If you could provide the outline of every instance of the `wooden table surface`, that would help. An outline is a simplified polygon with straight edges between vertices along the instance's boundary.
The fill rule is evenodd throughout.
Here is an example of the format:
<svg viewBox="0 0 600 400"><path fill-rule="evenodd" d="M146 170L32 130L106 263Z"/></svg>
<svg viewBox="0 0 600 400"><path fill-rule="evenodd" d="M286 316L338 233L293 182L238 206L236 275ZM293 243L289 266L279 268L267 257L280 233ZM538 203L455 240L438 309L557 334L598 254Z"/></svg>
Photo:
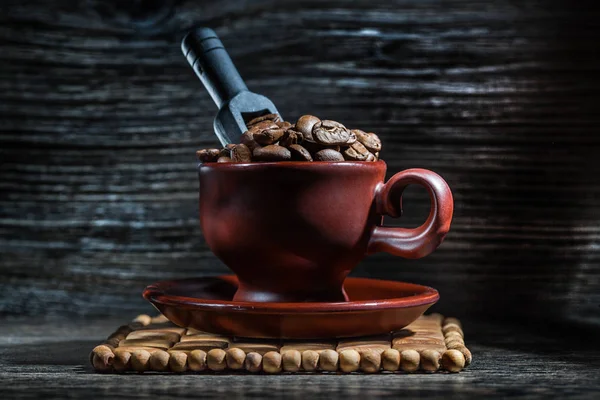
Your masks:
<svg viewBox="0 0 600 400"><path fill-rule="evenodd" d="M464 397L483 398L506 397L517 399L550 398L592 398L600 395L600 347L592 332L573 334L573 329L562 329L558 326L536 327L470 322L465 324L466 341L473 354L473 364L460 374L383 374L371 375L301 374L263 375L210 373L202 375L147 374L109 375L94 373L88 361L89 351L123 321L115 319L50 321L33 323L29 319L0 320L0 392L5 399L39 396L45 398L110 398L118 394L121 398L142 399L150 398L173 399L208 397L243 398L308 398L360 398L365 399L378 397L401 398L420 397L433 398Z"/></svg>

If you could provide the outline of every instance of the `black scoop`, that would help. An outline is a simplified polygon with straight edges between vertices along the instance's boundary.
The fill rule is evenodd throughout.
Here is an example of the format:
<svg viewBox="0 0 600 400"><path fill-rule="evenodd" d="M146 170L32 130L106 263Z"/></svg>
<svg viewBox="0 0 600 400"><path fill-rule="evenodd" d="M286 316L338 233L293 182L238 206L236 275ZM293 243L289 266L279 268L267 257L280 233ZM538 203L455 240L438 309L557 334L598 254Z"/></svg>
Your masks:
<svg viewBox="0 0 600 400"><path fill-rule="evenodd" d="M266 97L249 91L220 40L214 31L208 28L198 28L188 33L182 41L182 50L188 62L202 82L219 109L214 121L214 130L222 145L239 142L239 137L247 130L246 123L256 117L271 113L279 114L273 103Z"/></svg>

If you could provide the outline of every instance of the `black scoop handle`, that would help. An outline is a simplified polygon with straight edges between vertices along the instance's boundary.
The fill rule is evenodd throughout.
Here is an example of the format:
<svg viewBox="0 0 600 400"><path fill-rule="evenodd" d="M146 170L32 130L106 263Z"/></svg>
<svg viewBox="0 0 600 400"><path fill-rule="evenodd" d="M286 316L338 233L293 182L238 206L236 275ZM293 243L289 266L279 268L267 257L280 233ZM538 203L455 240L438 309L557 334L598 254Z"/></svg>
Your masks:
<svg viewBox="0 0 600 400"><path fill-rule="evenodd" d="M209 28L198 28L187 34L182 41L182 50L188 62L202 82L218 107L220 108L239 93L248 89L219 38L213 30Z"/></svg>

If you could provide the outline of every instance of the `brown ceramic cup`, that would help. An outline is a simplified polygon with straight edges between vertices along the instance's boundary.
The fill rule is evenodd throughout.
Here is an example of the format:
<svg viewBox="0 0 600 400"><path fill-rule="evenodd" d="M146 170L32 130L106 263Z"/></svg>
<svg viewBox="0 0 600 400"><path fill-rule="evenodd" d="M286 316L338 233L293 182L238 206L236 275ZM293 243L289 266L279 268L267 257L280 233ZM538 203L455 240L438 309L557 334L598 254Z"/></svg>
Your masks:
<svg viewBox="0 0 600 400"><path fill-rule="evenodd" d="M424 169L409 169L396 174L385 184L386 164L382 161L372 162L283 162L242 164L230 163L206 163L199 168L201 228L208 246L238 277L239 284L234 301L275 302L329 302L348 301L343 286L346 276L368 253L385 252L405 258L419 258L428 255L440 245L449 229L453 212L453 199L449 187L439 175ZM382 226L383 215L399 217L401 213L401 198L403 190L412 183L426 187L431 200L430 214L425 223L417 228L411 229Z"/></svg>

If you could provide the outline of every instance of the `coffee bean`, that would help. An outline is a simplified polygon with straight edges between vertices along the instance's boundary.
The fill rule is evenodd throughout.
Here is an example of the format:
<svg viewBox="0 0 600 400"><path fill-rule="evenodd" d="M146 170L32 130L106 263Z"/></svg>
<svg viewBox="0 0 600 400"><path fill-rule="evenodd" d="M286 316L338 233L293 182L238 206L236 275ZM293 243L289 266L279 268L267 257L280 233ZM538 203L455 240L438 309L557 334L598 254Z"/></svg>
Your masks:
<svg viewBox="0 0 600 400"><path fill-rule="evenodd" d="M365 161L370 153L361 143L357 141L345 150L344 149L343 155L346 160L357 161Z"/></svg>
<svg viewBox="0 0 600 400"><path fill-rule="evenodd" d="M273 122L277 122L281 121L281 117L277 114L265 114L267 115L260 116L253 119L245 125L249 127L258 123L264 121L268 120Z"/></svg>
<svg viewBox="0 0 600 400"><path fill-rule="evenodd" d="M350 145L354 144L357 140L357 138L355 134L351 131L349 131L349 138L345 145Z"/></svg>
<svg viewBox="0 0 600 400"><path fill-rule="evenodd" d="M284 133L284 129L278 128L272 128L266 129L254 134L254 140L258 143L262 145L270 145L278 141L282 137Z"/></svg>
<svg viewBox="0 0 600 400"><path fill-rule="evenodd" d="M356 129L351 131L356 135L358 141L362 143L369 151L373 153L381 151L381 142L379 138L376 134L372 133L367 133L361 130Z"/></svg>
<svg viewBox="0 0 600 400"><path fill-rule="evenodd" d="M253 152L253 159L263 161L286 161L291 159L291 155L290 150L284 147L276 145L270 145L260 148L256 148Z"/></svg>
<svg viewBox="0 0 600 400"><path fill-rule="evenodd" d="M295 126L295 130L302 133L304 140L310 141L314 141L312 134L312 131L315 124L322 121L320 119L314 116L310 115L302 115L297 121Z"/></svg>
<svg viewBox="0 0 600 400"><path fill-rule="evenodd" d="M280 129L277 125L270 120L266 120L257 123L253 125L248 129L252 134L256 134L266 129Z"/></svg>
<svg viewBox="0 0 600 400"><path fill-rule="evenodd" d="M292 144L289 146L289 150L291 154L291 159L294 161L313 161L313 159L307 149L300 145L296 144Z"/></svg>
<svg viewBox="0 0 600 400"><path fill-rule="evenodd" d="M196 154L200 162L204 163L217 161L218 158L221 150L217 149L204 149L196 152Z"/></svg>
<svg viewBox="0 0 600 400"><path fill-rule="evenodd" d="M288 147L293 144L297 144L302 141L302 134L291 129L288 129L280 139L279 141L279 145L281 146Z"/></svg>
<svg viewBox="0 0 600 400"><path fill-rule="evenodd" d="M231 149L227 147L221 149L219 153L219 157L230 157L231 155Z"/></svg>
<svg viewBox="0 0 600 400"><path fill-rule="evenodd" d="M338 145L334 145L328 146L313 142L304 140L302 143L303 147L304 147L313 155L318 152L325 149L331 149L335 151L340 151L340 146Z"/></svg>
<svg viewBox="0 0 600 400"><path fill-rule="evenodd" d="M344 161L344 158L341 153L331 149L325 149L316 153L314 157L315 161L330 161L328 162Z"/></svg>
<svg viewBox="0 0 600 400"><path fill-rule="evenodd" d="M323 120L313 126L312 136L315 141L321 144L330 145L342 145L348 142L350 138L350 132L345 127L345 126L335 121L327 120Z"/></svg>
<svg viewBox="0 0 600 400"><path fill-rule="evenodd" d="M247 124L248 129L240 139L240 144L229 144L221 149L206 149L197 151L197 156L201 162L226 162L249 163L255 161L269 162L294 160L295 161L378 161L382 143L375 133L368 133L358 129L350 130L340 123L332 120L321 120L315 116L309 115L304 115L299 118L295 125L283 120L276 114L268 114L253 119Z"/></svg>
<svg viewBox="0 0 600 400"><path fill-rule="evenodd" d="M281 128L282 129L287 130L291 128L292 126L292 124L286 121L278 121L280 122L276 122L277 126Z"/></svg>
<svg viewBox="0 0 600 400"><path fill-rule="evenodd" d="M252 156L251 158L252 153L248 147L244 144L237 144L231 151L231 158L233 162L237 162L248 163L252 161Z"/></svg>
<svg viewBox="0 0 600 400"><path fill-rule="evenodd" d="M260 145L254 140L254 136L252 132L248 131L246 131L241 137L241 143L246 145L250 150L252 152L253 152L255 148L260 147Z"/></svg>

